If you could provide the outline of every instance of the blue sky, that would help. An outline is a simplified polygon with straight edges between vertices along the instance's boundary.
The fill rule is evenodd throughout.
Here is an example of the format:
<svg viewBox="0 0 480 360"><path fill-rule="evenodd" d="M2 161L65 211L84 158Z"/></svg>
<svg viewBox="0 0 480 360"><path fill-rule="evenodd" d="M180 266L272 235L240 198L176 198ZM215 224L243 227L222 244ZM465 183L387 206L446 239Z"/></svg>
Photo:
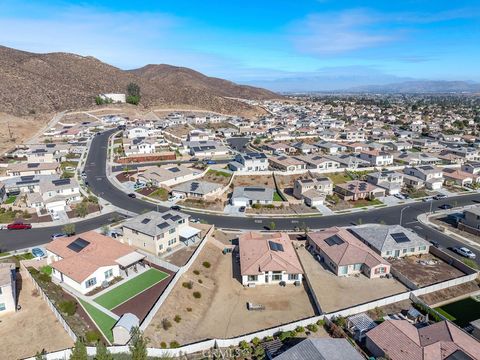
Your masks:
<svg viewBox="0 0 480 360"><path fill-rule="evenodd" d="M93 56L124 69L139 67L149 63L165 63L190 67L210 75L242 82L266 82L286 78L315 78L334 82L338 78L378 83L411 78L480 81L480 1L409 0L391 1L318 0L212 1L159 0L155 1L0 1L0 44L11 47L37 52L64 51Z"/></svg>

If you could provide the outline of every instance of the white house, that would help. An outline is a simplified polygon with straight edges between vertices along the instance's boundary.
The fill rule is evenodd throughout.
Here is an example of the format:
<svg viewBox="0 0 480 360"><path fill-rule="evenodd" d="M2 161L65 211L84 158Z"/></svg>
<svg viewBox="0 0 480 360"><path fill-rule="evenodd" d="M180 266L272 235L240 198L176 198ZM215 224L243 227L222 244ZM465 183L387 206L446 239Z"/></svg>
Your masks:
<svg viewBox="0 0 480 360"><path fill-rule="evenodd" d="M426 188L433 190L437 190L442 188L443 184L443 174L442 169L434 166L428 165L413 167L404 169L404 173L411 176L418 178L425 183Z"/></svg>
<svg viewBox="0 0 480 360"><path fill-rule="evenodd" d="M269 163L266 155L262 153L247 153L243 154L237 154L234 161L230 162L228 165L230 170L235 171L251 172L258 171L264 171L268 170Z"/></svg>
<svg viewBox="0 0 480 360"><path fill-rule="evenodd" d="M0 263L0 317L6 314L11 313L16 311L16 299L17 295L16 290L16 267L14 263Z"/></svg>
<svg viewBox="0 0 480 360"><path fill-rule="evenodd" d="M392 165L393 163L393 155L390 154L386 152L377 150L363 150L365 151L361 151L359 157L363 160L367 161L373 166L385 166Z"/></svg>

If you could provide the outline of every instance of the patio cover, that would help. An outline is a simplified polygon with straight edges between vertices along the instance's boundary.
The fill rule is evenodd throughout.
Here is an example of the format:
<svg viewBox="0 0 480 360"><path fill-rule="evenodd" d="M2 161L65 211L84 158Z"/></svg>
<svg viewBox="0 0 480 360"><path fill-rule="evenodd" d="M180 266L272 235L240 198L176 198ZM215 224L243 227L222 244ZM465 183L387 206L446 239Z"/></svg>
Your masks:
<svg viewBox="0 0 480 360"><path fill-rule="evenodd" d="M179 233L181 237L185 239L189 239L194 236L201 232L201 230L188 226L186 226L181 229Z"/></svg>
<svg viewBox="0 0 480 360"><path fill-rule="evenodd" d="M138 262L138 261L143 260L146 256L135 251L116 259L116 261L119 265L123 267L127 267Z"/></svg>

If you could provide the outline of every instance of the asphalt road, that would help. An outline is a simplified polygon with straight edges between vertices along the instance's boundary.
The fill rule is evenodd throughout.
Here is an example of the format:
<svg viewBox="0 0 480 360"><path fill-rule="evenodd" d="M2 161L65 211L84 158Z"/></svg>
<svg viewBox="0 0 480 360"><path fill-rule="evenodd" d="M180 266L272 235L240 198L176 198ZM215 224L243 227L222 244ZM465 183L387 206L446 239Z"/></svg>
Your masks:
<svg viewBox="0 0 480 360"><path fill-rule="evenodd" d="M185 212L208 223L224 228L257 230L269 228L271 223L275 222L275 228L279 230L290 230L296 227L302 227L306 226L312 229L359 224L374 223L398 224L400 219L400 210L408 205L391 206L362 212L328 216L280 218L250 217L237 217L205 214L186 211ZM156 205L138 199L133 199L113 185L108 179L106 175L107 148L108 138L115 130L111 130L98 135L93 139L85 167L87 178L91 191L117 207L138 213L156 209ZM403 212L402 225L411 229L427 240L436 240L442 247L459 246L463 244L437 231L424 226L417 221L417 216L430 210L430 202L418 202L409 205ZM0 247L3 251L33 246L47 242L52 233L59 232L59 228L44 228L40 230L28 230L20 232L12 232L4 231L0 232ZM471 195L464 195L437 201L433 201L432 208L438 210L438 205L449 204L455 207L467 206L480 201L480 194L475 193ZM100 217L77 224L77 232L98 228L107 222ZM480 251L470 247L477 255L477 262L480 262ZM168 209L159 206L158 210L163 211Z"/></svg>

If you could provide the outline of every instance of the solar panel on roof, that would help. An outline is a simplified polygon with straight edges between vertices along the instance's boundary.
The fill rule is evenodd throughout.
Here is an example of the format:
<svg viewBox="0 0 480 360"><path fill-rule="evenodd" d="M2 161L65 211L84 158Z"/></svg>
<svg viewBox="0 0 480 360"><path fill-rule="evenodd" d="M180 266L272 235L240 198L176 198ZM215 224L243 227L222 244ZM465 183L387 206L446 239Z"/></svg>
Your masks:
<svg viewBox="0 0 480 360"><path fill-rule="evenodd" d="M245 191L258 192L264 192L265 190L265 188L251 187L247 187L249 188L245 188Z"/></svg>
<svg viewBox="0 0 480 360"><path fill-rule="evenodd" d="M163 229L169 226L170 225L166 222L164 222L159 224L156 226L160 229Z"/></svg>
<svg viewBox="0 0 480 360"><path fill-rule="evenodd" d="M410 241L408 237L402 232L398 233L392 233L391 236L395 241L395 242L400 243L405 243Z"/></svg>
<svg viewBox="0 0 480 360"><path fill-rule="evenodd" d="M178 215L176 215L172 217L171 220L174 221L180 220L182 217Z"/></svg>
<svg viewBox="0 0 480 360"><path fill-rule="evenodd" d="M152 220L148 218L144 218L141 222L143 224L147 224Z"/></svg>
<svg viewBox="0 0 480 360"><path fill-rule="evenodd" d="M26 181L33 180L35 176L33 175L29 175L31 176L22 176L19 178L23 181Z"/></svg>
<svg viewBox="0 0 480 360"><path fill-rule="evenodd" d="M165 220L166 220L170 219L173 215L171 213L167 213L165 214L161 217Z"/></svg>
<svg viewBox="0 0 480 360"><path fill-rule="evenodd" d="M180 169L176 167L168 169L170 172L176 173L180 171Z"/></svg>
<svg viewBox="0 0 480 360"><path fill-rule="evenodd" d="M279 251L283 252L284 250L283 245L279 243L270 240L268 241L270 250L275 251Z"/></svg>
<svg viewBox="0 0 480 360"><path fill-rule="evenodd" d="M91 243L81 238L78 238L66 246L71 250L77 252L77 253L81 251Z"/></svg>
<svg viewBox="0 0 480 360"><path fill-rule="evenodd" d="M340 245L344 243L344 242L341 238L336 235L332 235L332 236L324 240L330 246L336 245Z"/></svg>
<svg viewBox="0 0 480 360"><path fill-rule="evenodd" d="M190 185L191 192L192 191L196 191L199 187L199 183L197 182L192 182Z"/></svg>
<svg viewBox="0 0 480 360"><path fill-rule="evenodd" d="M36 168L41 164L37 163L28 163L27 166L29 168Z"/></svg>
<svg viewBox="0 0 480 360"><path fill-rule="evenodd" d="M54 184L56 186L65 185L70 184L70 179L60 179L56 180L52 180L52 184Z"/></svg>

